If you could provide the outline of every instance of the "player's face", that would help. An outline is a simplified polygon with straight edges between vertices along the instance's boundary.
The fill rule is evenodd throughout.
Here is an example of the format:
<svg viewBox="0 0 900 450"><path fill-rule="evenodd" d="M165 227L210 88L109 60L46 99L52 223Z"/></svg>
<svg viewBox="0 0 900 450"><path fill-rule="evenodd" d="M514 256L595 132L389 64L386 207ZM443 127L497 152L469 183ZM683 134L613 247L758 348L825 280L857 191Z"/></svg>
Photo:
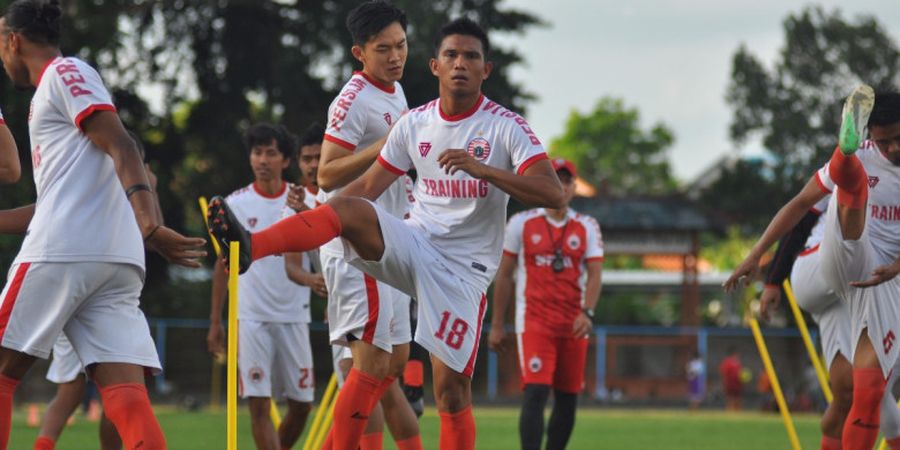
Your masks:
<svg viewBox="0 0 900 450"><path fill-rule="evenodd" d="M575 180L573 176L566 170L559 170L557 174L562 186L565 196L566 201L566 205L568 205L574 197L575 193Z"/></svg>
<svg viewBox="0 0 900 450"><path fill-rule="evenodd" d="M430 63L432 73L438 77L442 93L446 92L455 97L463 97L480 94L482 82L488 78L492 68L492 64L485 61L484 53L481 41L474 36L462 35L449 35L443 39L437 55Z"/></svg>
<svg viewBox="0 0 900 450"><path fill-rule="evenodd" d="M870 137L876 144L879 149L884 155L889 160L896 166L900 166L900 121L894 124L883 126L872 126L869 131Z"/></svg>
<svg viewBox="0 0 900 450"><path fill-rule="evenodd" d="M317 173L321 151L321 145L319 144L300 146L298 161L299 167L305 180L313 185L317 185Z"/></svg>
<svg viewBox="0 0 900 450"><path fill-rule="evenodd" d="M290 162L278 149L277 144L273 139L269 144L259 145L252 147L250 153L250 164L257 181L265 182L274 180L281 179L283 170L287 168Z"/></svg>
<svg viewBox="0 0 900 450"><path fill-rule="evenodd" d="M0 59L7 74L16 87L30 87L30 79L27 68L22 60L19 56L19 41L20 37L16 34L11 32L7 26L4 18L0 18Z"/></svg>
<svg viewBox="0 0 900 450"><path fill-rule="evenodd" d="M408 52L406 34L399 22L394 22L373 37L361 47L357 45L352 48L352 53L363 65L363 71L384 85L391 85L402 78L404 68Z"/></svg>

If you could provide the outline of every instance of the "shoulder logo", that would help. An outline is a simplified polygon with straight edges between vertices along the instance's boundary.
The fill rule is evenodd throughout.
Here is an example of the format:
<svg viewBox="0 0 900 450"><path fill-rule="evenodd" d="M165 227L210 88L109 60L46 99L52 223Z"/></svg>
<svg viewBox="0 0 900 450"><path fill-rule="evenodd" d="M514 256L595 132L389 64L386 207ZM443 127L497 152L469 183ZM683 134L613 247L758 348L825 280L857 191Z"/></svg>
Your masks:
<svg viewBox="0 0 900 450"><path fill-rule="evenodd" d="M531 235L531 240L533 244L537 244L540 242L542 238L540 234L538 233L536 233Z"/></svg>
<svg viewBox="0 0 900 450"><path fill-rule="evenodd" d="M258 219L254 217L252 217L248 219L248 228L254 228L256 225L258 221Z"/></svg>
<svg viewBox="0 0 900 450"><path fill-rule="evenodd" d="M877 176L868 176L868 185L870 189L875 187L879 182L879 177Z"/></svg>
<svg viewBox="0 0 900 450"><path fill-rule="evenodd" d="M478 160L482 161L488 158L490 154L491 148L490 144L487 140L482 137L478 137L473 139L468 143L467 148L467 152L473 157Z"/></svg>
<svg viewBox="0 0 900 450"><path fill-rule="evenodd" d="M420 142L418 145L419 152L421 156L423 158L427 156L430 151L432 146L430 142Z"/></svg>
<svg viewBox="0 0 900 450"><path fill-rule="evenodd" d="M36 169L40 167L42 159L41 150L40 145L36 145L32 152L32 161L33 169Z"/></svg>
<svg viewBox="0 0 900 450"><path fill-rule="evenodd" d="M581 241L579 236L575 234L570 234L567 240L567 243L570 249L574 250L579 248L581 244Z"/></svg>
<svg viewBox="0 0 900 450"><path fill-rule="evenodd" d="M392 118L390 114L391 113L385 112L383 115L384 119L388 126L390 126L392 123Z"/></svg>

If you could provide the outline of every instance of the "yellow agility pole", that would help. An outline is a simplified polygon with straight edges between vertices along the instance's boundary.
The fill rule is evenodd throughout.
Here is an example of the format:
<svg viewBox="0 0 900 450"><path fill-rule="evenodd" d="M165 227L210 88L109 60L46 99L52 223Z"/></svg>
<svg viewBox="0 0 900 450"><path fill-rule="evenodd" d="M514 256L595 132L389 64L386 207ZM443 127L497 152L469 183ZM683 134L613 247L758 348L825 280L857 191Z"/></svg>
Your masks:
<svg viewBox="0 0 900 450"><path fill-rule="evenodd" d="M227 349L228 353L227 366L227 450L237 450L237 444L237 330L238 287L239 259L239 242L233 240L230 245L228 289L228 324Z"/></svg>
<svg viewBox="0 0 900 450"><path fill-rule="evenodd" d="M809 332L802 314L798 306L789 279L784 279L783 286L796 322L799 329L811 361L816 371L821 388L828 403L833 402L833 395L829 385L828 375L816 349L812 342Z"/></svg>
<svg viewBox="0 0 900 450"><path fill-rule="evenodd" d="M313 443L313 450L321 448L321 447L324 442L331 427L333 419L333 414L336 402L336 394L328 407L322 424L317 432L316 437Z"/></svg>
<svg viewBox="0 0 900 450"><path fill-rule="evenodd" d="M217 257L221 257L221 250L219 244L210 231L207 217L208 205L207 199L203 196L199 196L198 200L202 213L203 220L208 232Z"/></svg>
<svg viewBox="0 0 900 450"><path fill-rule="evenodd" d="M328 383L325 391L315 414L302 450L313 450L313 444L320 428L324 422L325 412L333 401L334 399L337 388L337 379L336 374L333 373Z"/></svg>
<svg viewBox="0 0 900 450"><path fill-rule="evenodd" d="M888 444L886 439L883 435L880 444L878 448L880 450L888 450ZM898 401L897 405L899 409L900 407L900 401Z"/></svg>
<svg viewBox="0 0 900 450"><path fill-rule="evenodd" d="M275 398L270 398L270 418L273 423L275 429L278 430L280 426L281 422L281 417L276 404Z"/></svg>
<svg viewBox="0 0 900 450"><path fill-rule="evenodd" d="M784 422L791 445L794 450L802 450L786 403L776 374L756 318L751 318L750 323L751 329L767 374L768 374L774 394L782 417Z"/></svg>

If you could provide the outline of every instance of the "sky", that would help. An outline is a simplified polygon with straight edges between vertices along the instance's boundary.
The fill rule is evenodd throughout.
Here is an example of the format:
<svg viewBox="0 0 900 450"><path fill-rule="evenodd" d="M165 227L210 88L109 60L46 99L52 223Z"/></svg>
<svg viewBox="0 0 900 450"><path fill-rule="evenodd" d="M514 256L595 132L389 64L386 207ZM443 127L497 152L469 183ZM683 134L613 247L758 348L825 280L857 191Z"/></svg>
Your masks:
<svg viewBox="0 0 900 450"><path fill-rule="evenodd" d="M512 78L539 98L528 106L526 119L546 144L563 132L565 122L571 111L589 112L600 97L607 96L622 98L626 107L639 109L643 130L661 122L673 131L676 141L668 153L675 177L687 183L727 153L738 151L746 155L763 154L761 143L752 141L737 149L727 136L732 111L725 101L726 88L730 80L731 58L742 43L770 68L784 42L783 21L789 14L798 12L810 2L788 0L506 0L500 6L532 12L550 25L543 27L532 27L523 35L500 36L496 40L499 45L516 47L527 63L512 70ZM863 14L875 16L895 42L900 42L900 2L896 0L863 0L843 1L824 0L814 3L828 10L839 9L846 21Z"/></svg>

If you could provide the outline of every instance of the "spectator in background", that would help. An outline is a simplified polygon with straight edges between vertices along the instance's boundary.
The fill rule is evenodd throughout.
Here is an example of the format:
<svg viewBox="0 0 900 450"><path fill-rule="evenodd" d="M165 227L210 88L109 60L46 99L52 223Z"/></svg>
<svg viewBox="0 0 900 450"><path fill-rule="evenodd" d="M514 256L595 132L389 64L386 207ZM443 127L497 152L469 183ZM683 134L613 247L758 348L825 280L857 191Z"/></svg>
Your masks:
<svg viewBox="0 0 900 450"><path fill-rule="evenodd" d="M734 346L728 348L728 356L719 364L719 372L722 380L723 390L726 400L726 410L731 411L739 411L741 406L742 382L740 378L742 367L737 350Z"/></svg>
<svg viewBox="0 0 900 450"><path fill-rule="evenodd" d="M686 368L686 372L688 383L688 392L689 408L692 410L697 410L705 395L704 373L705 371L705 365L698 351L694 351L692 358L688 363Z"/></svg>

